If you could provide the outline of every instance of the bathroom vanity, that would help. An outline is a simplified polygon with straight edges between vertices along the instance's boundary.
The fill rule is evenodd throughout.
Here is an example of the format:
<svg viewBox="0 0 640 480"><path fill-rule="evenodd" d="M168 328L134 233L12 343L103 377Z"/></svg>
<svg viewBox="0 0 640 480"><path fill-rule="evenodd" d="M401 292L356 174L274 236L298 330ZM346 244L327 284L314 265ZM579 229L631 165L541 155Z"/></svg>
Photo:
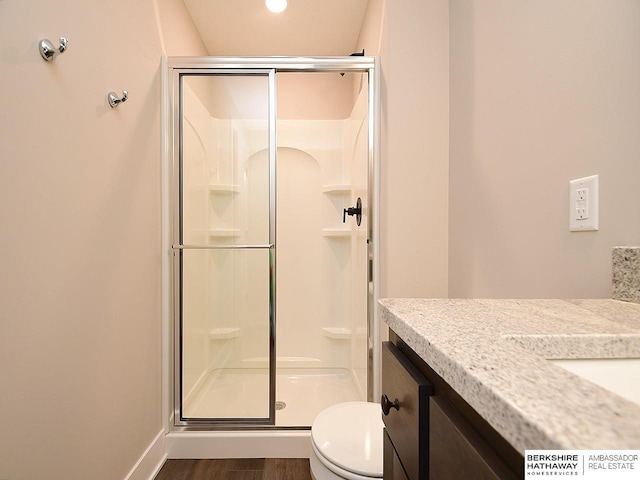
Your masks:
<svg viewBox="0 0 640 480"><path fill-rule="evenodd" d="M463 478L486 479L512 479L523 478L518 473L523 471L523 457L483 419L392 330L389 341L383 344L382 363L382 393L381 404L385 425L384 444L384 479L458 479Z"/></svg>
<svg viewBox="0 0 640 480"><path fill-rule="evenodd" d="M443 480L456 478L495 479L523 478L525 449L640 449L640 405L580 377L552 363L550 359L585 359L640 358L640 305L612 300L477 300L455 299L381 299L380 317L390 328L390 341L384 344L382 356L382 403L385 425L384 479Z"/></svg>

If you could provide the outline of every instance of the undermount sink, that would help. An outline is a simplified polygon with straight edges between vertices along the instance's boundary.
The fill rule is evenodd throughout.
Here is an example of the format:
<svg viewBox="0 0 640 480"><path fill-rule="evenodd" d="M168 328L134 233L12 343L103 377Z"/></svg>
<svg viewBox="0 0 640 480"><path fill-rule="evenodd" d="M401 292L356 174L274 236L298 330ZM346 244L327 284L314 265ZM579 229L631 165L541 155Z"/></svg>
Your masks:
<svg viewBox="0 0 640 480"><path fill-rule="evenodd" d="M559 359L547 360L554 364L618 395L639 405L640 405L640 358L609 358L605 359Z"/></svg>

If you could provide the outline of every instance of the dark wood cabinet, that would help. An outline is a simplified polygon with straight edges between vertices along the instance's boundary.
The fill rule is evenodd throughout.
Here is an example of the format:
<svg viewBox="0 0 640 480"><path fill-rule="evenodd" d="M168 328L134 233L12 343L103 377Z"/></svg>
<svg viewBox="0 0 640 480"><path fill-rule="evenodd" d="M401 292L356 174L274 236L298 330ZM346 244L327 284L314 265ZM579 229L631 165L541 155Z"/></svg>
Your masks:
<svg viewBox="0 0 640 480"><path fill-rule="evenodd" d="M429 450L429 458L430 480L456 480L464 478L472 478L476 480L513 480L517 478L506 466L493 449L444 397L434 396L430 401L429 433L430 437Z"/></svg>
<svg viewBox="0 0 640 480"><path fill-rule="evenodd" d="M384 431L384 453L383 476L384 480L409 480L409 478L404 470L404 468L392 443L386 430Z"/></svg>
<svg viewBox="0 0 640 480"><path fill-rule="evenodd" d="M476 480L514 480L524 478L524 458L486 422L482 417L397 335L391 330L390 341L383 344L382 365L382 406L389 413L383 416L385 427L384 460L384 479L431 480L458 480L464 478Z"/></svg>
<svg viewBox="0 0 640 480"><path fill-rule="evenodd" d="M433 391L433 387L424 376L392 343L384 342L382 356L382 393L381 404L386 431L391 443L403 465L408 477L412 480L428 480L428 458L420 453L428 450L429 434L428 426L429 416L429 397Z"/></svg>

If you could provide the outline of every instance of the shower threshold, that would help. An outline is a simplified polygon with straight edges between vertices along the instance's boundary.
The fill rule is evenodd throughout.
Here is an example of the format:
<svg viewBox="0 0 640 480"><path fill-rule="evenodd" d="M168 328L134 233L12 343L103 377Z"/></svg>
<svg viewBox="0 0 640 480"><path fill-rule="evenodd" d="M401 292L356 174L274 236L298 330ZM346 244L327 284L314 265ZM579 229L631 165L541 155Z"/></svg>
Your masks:
<svg viewBox="0 0 640 480"><path fill-rule="evenodd" d="M366 399L349 369L309 368L279 368L276 375L276 401L286 406L276 410L276 426L299 427L309 427L319 412L333 404ZM184 406L185 416L193 418L223 418L264 416L265 404L264 392L268 392L268 377L266 369L227 369L211 371L200 387ZM241 404L244 412L239 414L238 409Z"/></svg>

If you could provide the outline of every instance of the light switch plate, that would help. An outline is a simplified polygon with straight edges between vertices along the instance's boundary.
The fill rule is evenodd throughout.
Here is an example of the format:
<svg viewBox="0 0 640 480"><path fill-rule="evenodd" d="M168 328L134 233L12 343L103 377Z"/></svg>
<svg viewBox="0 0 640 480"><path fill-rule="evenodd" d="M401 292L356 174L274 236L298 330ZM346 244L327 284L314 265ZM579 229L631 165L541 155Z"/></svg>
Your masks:
<svg viewBox="0 0 640 480"><path fill-rule="evenodd" d="M598 175L591 176L573 180L570 181L570 203L569 207L570 221L570 231L594 231L599 229L599 208Z"/></svg>

